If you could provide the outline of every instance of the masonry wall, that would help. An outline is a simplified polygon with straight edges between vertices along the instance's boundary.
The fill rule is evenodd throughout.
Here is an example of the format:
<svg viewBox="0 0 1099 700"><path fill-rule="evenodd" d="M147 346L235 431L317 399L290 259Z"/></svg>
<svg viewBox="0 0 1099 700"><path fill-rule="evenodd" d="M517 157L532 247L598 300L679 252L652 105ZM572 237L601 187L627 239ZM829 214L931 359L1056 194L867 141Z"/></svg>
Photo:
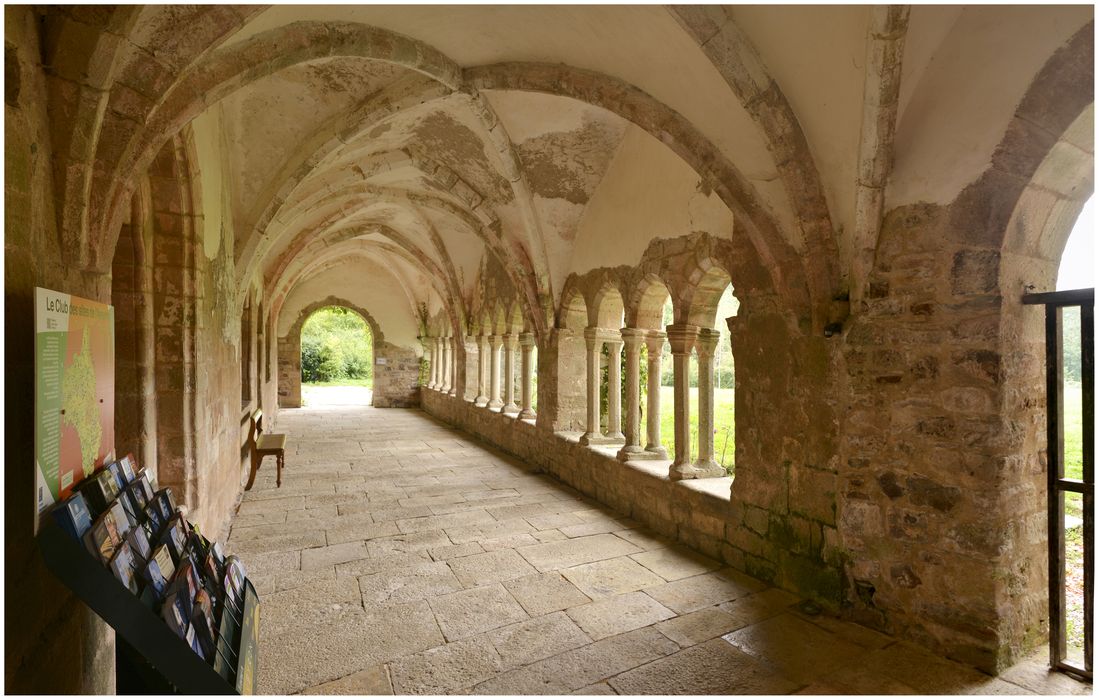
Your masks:
<svg viewBox="0 0 1099 700"><path fill-rule="evenodd" d="M5 416L5 691L9 693L108 694L114 691L114 632L64 588L47 571L35 545L36 509L34 494L34 424L31 398L34 394L34 327L33 290L37 286L60 290L106 303L111 301L110 275L85 272L64 263L59 241L51 168L51 146L45 113L46 91L34 8L27 6L5 6L5 373L6 409Z"/></svg>

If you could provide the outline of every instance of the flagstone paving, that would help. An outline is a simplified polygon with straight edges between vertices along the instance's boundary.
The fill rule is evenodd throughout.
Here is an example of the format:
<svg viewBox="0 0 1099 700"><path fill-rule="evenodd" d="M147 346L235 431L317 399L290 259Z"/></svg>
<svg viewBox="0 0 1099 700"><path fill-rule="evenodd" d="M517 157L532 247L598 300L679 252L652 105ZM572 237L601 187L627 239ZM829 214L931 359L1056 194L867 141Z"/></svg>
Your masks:
<svg viewBox="0 0 1099 700"><path fill-rule="evenodd" d="M270 694L669 694L1088 693L1092 687L1046 671L1040 652L997 678L856 625L825 616L805 614L797 598L666 540L571 489L414 410L337 406L282 410L276 429L289 435L282 489L275 488L273 462L263 466L252 491L245 493L226 544L243 559L261 596L259 692Z"/></svg>

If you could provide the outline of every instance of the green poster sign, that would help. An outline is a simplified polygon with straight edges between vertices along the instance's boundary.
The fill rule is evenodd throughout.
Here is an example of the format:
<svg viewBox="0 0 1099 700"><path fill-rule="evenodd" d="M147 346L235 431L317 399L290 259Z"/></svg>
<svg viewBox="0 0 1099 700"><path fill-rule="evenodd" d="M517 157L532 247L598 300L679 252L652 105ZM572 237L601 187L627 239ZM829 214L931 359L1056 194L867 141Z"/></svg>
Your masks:
<svg viewBox="0 0 1099 700"><path fill-rule="evenodd" d="M36 498L39 512L69 495L73 487L100 466L114 459L114 308L108 305L36 287L35 382L35 452L37 479Z"/></svg>

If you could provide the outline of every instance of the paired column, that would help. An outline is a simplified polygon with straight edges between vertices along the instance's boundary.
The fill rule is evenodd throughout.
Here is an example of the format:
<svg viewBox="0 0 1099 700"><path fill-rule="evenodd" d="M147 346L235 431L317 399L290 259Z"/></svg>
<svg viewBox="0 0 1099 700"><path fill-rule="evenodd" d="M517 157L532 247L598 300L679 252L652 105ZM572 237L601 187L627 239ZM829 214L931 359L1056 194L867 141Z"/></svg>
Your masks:
<svg viewBox="0 0 1099 700"><path fill-rule="evenodd" d="M720 339L720 332L712 329L700 329L696 345L698 358L699 424L699 442L698 457L695 464L697 478L726 476L724 468L714 460L714 354Z"/></svg>
<svg viewBox="0 0 1099 700"><path fill-rule="evenodd" d="M603 441L600 426L600 370L599 363L602 345L597 328L590 327L584 329L584 336L586 344L586 393L587 421L586 432L580 437L580 444L597 444Z"/></svg>
<svg viewBox="0 0 1099 700"><path fill-rule="evenodd" d="M427 336L418 336L418 340L420 340L422 346L424 359L430 361L430 338ZM425 388L430 386L430 370L424 380L424 386Z"/></svg>
<svg viewBox="0 0 1099 700"><path fill-rule="evenodd" d="M476 406L486 406L489 401L487 394L489 389L488 385L490 368L490 347L488 335L483 334L477 338L478 346L478 392L474 402Z"/></svg>
<svg viewBox="0 0 1099 700"><path fill-rule="evenodd" d="M523 333L518 336L518 340L521 350L521 399L522 407L518 417L522 419L535 418L536 414L533 408L533 350L535 346L535 338L533 333Z"/></svg>
<svg viewBox="0 0 1099 700"><path fill-rule="evenodd" d="M449 356L448 369L449 373L448 394L452 397L457 397L458 391L458 352L459 336L450 336L448 339L448 352Z"/></svg>
<svg viewBox="0 0 1099 700"><path fill-rule="evenodd" d="M504 405L500 411L504 413L519 413L519 407L515 402L515 358L519 347L517 334L511 333L504 336L504 393L503 397Z"/></svg>
<svg viewBox="0 0 1099 700"><path fill-rule="evenodd" d="M430 337L431 352L430 361L430 381L427 387L433 390L437 389L439 384L439 337Z"/></svg>
<svg viewBox="0 0 1099 700"><path fill-rule="evenodd" d="M645 334L643 330L632 328L624 328L621 332L624 344L626 363L625 387L626 391L626 418L624 436L625 444L616 457L622 461L633 459L645 452L640 443L640 353Z"/></svg>
<svg viewBox="0 0 1099 700"><path fill-rule="evenodd" d="M691 353L697 339L699 327L687 324L673 324L666 327L673 358L674 386L673 394L675 412L674 416L675 448L674 460L669 470L669 478L673 480L696 478L696 470L690 459L689 365Z"/></svg>
<svg viewBox="0 0 1099 700"><path fill-rule="evenodd" d="M469 397L469 393L475 393L472 383L474 375L470 371L469 365L470 353L473 352L472 348L476 347L478 340L476 336L471 335L463 337L463 361L465 370L462 391L462 398L464 401L471 402L475 401L475 397ZM475 355L479 358L480 354L478 351ZM478 371L476 376L480 377L480 372ZM478 369L479 367L479 359L478 360Z"/></svg>
<svg viewBox="0 0 1099 700"><path fill-rule="evenodd" d="M503 407L500 390L500 358L503 341L503 337L499 335L491 335L490 340L491 351L490 358L490 362L489 401L487 405L488 409L499 409Z"/></svg>
<svg viewBox="0 0 1099 700"><path fill-rule="evenodd" d="M647 414L646 418L647 438L645 454L654 459L667 459L667 452L661 443L661 388L663 347L667 334L661 331L647 331L645 338L647 349Z"/></svg>
<svg viewBox="0 0 1099 700"><path fill-rule="evenodd" d="M443 393L449 393L451 386L451 340L448 336L441 338L441 365L442 375L440 389Z"/></svg>
<svg viewBox="0 0 1099 700"><path fill-rule="evenodd" d="M617 338L611 338L606 341L609 350L608 357L608 417L606 438L608 442L620 443L625 441L621 426L621 404L622 388L621 369L623 341Z"/></svg>

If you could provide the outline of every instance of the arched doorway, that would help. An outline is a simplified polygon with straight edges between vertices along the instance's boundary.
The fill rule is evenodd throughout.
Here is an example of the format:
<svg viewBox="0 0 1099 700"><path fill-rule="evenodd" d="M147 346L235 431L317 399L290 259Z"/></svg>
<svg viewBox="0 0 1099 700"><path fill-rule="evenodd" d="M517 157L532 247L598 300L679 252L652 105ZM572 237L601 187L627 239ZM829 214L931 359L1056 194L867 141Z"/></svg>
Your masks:
<svg viewBox="0 0 1099 700"><path fill-rule="evenodd" d="M325 405L372 405L374 348L372 331L366 320L353 310L342 306L324 306L312 312L301 327L300 338L302 397L302 405L306 407Z"/></svg>

